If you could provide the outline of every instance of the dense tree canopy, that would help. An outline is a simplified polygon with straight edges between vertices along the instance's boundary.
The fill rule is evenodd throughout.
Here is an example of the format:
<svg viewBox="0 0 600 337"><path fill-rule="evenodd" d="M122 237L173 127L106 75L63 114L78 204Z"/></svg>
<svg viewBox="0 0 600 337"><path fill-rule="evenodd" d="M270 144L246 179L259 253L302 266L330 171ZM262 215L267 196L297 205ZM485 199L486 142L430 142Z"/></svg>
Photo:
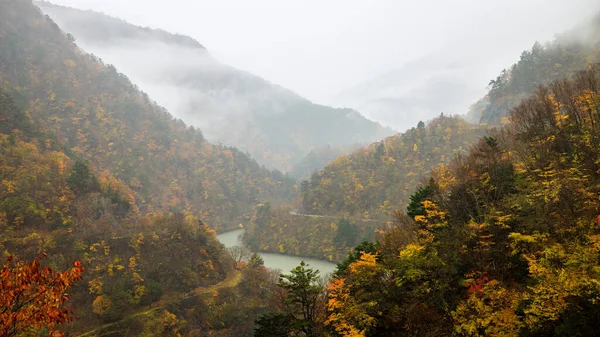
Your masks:
<svg viewBox="0 0 600 337"><path fill-rule="evenodd" d="M600 233L600 153L597 145L600 141L600 76L596 68L576 75L574 81L562 80L537 89L535 94L512 111L508 125L491 136L482 138L467 155L433 171L431 181L413 196L413 201L421 200L422 207L411 218L398 213L395 224L380 236L377 250L365 247L358 259L352 257L329 284L328 324L338 336L563 336L571 335L591 336L597 333L597 320L600 310L597 300L600 288L598 237Z"/></svg>

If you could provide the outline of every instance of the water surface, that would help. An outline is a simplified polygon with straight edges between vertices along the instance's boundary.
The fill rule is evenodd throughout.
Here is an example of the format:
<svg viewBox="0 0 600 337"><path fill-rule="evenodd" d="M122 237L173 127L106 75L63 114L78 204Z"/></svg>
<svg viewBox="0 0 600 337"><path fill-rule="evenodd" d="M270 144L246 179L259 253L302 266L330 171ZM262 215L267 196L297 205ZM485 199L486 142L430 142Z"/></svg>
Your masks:
<svg viewBox="0 0 600 337"><path fill-rule="evenodd" d="M334 271L336 266L334 263L311 258L291 256L281 254L271 253L259 252L263 258L266 267L272 269L279 269L285 273L299 265L302 260L312 268L317 269L321 272L321 275L325 275ZM242 228L217 235L218 240L227 247L232 247L241 245L240 239L244 231Z"/></svg>

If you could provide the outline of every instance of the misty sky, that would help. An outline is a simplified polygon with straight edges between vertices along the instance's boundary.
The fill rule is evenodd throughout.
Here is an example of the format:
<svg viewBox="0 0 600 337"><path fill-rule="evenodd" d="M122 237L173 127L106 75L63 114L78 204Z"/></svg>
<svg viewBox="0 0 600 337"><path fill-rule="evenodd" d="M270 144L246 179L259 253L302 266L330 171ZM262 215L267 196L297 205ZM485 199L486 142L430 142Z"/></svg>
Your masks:
<svg viewBox="0 0 600 337"><path fill-rule="evenodd" d="M482 88L504 67L517 60L522 50L530 47L535 40L544 41L600 10L600 0L421 0L415 1L393 0L310 0L294 1L272 0L165 0L50 0L55 3L83 9L91 9L124 19L128 22L192 36L202 43L222 62L253 73L290 89L318 103L328 103L336 93L400 66L405 62L445 48L459 41L464 54L476 53L489 60L489 67L473 80L481 83ZM482 41L496 41L491 47L480 48Z"/></svg>

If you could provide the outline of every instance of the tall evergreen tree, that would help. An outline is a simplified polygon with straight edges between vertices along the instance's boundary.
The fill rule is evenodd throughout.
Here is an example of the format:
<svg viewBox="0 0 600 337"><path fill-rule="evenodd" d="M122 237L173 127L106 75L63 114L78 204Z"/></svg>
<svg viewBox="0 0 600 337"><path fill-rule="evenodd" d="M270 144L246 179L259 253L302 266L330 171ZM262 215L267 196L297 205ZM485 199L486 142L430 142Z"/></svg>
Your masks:
<svg viewBox="0 0 600 337"><path fill-rule="evenodd" d="M70 175L68 179L68 184L72 191L78 194L88 193L98 191L100 190L100 186L95 176L91 171L87 162L81 159L77 159L74 164Z"/></svg>

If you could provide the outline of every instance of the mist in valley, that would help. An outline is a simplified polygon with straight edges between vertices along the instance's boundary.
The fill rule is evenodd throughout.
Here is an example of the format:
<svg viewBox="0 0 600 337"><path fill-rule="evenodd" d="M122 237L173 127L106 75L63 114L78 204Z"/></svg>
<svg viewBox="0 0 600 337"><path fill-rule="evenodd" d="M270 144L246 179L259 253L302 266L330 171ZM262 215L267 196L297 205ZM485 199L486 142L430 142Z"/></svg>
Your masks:
<svg viewBox="0 0 600 337"><path fill-rule="evenodd" d="M521 51L531 48L534 41L546 41L590 17L600 8L600 4L593 0L557 1L482 1L463 0L451 2L432 0L415 2L381 1L371 4L358 1L308 1L301 4L286 4L271 0L263 0L245 4L232 0L216 4L207 1L189 2L182 0L167 3L132 1L125 3L116 1L56 0L58 4L102 11L140 25L146 25L192 36L208 48L211 54L224 63L246 71L289 89L315 102L336 107L351 107L369 118L400 131L413 126L420 120L427 120L444 112L448 114L465 114L468 108L486 93L487 84L504 68L517 61ZM176 115L184 115L189 99L187 93L168 94L156 95L157 101L166 106ZM159 73L160 66L167 62L186 63L185 57L160 48L141 51L148 59L164 60L146 72ZM244 100L238 102L225 91L211 108L222 105L221 111L244 111ZM151 93L157 91L154 84L132 75L132 79ZM96 48L95 53L108 60L110 55L120 56L121 51ZM129 63L115 58L116 66L128 75ZM263 93L257 91L253 99L261 99ZM172 92L161 83L161 91Z"/></svg>
<svg viewBox="0 0 600 337"><path fill-rule="evenodd" d="M295 164L301 162L310 151L335 146L341 149L353 144L365 145L391 135L395 132L367 119L352 109L337 109L313 103L290 90L248 72L234 68L219 61L200 43L191 38L158 30L135 26L116 18L109 17L97 12L76 10L44 3L38 3L44 12L54 19L62 29L73 35L83 51L95 54L106 63L113 64L159 104L163 106L176 117L191 125L200 128L209 141L239 148L247 152L267 167L287 172L292 171Z"/></svg>
<svg viewBox="0 0 600 337"><path fill-rule="evenodd" d="M189 9L205 9L196 13L202 20L192 20L174 4L165 13L157 13L164 8L161 2L127 3L58 0L54 3L105 12L118 18L41 3L41 7L62 29L73 34L84 51L96 54L106 63L113 64L152 98L175 116L200 129L209 141L238 147L269 167L291 172L312 151L320 151L331 146L345 150L354 144L365 145L397 132L401 132L441 114L467 114L470 106L486 95L488 82L508 65L519 59L514 56L531 47L532 41L550 39L555 34L573 26L600 6L593 0L577 0L577 5L560 1L498 2L477 3L464 1L451 5L434 1L417 4L382 2L375 7L353 2L319 5L309 2L300 8L278 4L265 0L244 8L229 2L221 6L204 3L179 4ZM273 15L289 18L292 9L316 19L315 25L293 26L296 21L291 19L266 33L264 25L274 20ZM211 15L230 14L222 20L243 28L236 36L221 22L217 23ZM255 14L251 23L237 12L227 11L228 6ZM339 110L311 105L310 100L333 107L354 109ZM367 121L364 116L392 129L385 129ZM152 27L137 27L121 19ZM306 12L311 6L322 11L318 13ZM320 21L328 14L333 22ZM333 118L330 125L319 119ZM532 9L541 14L530 18ZM174 13L180 14L180 20L174 20ZM318 124L326 125L323 129L314 128ZM249 36L255 30L263 33ZM162 30L172 30L175 36ZM381 22L373 23L374 16Z"/></svg>

